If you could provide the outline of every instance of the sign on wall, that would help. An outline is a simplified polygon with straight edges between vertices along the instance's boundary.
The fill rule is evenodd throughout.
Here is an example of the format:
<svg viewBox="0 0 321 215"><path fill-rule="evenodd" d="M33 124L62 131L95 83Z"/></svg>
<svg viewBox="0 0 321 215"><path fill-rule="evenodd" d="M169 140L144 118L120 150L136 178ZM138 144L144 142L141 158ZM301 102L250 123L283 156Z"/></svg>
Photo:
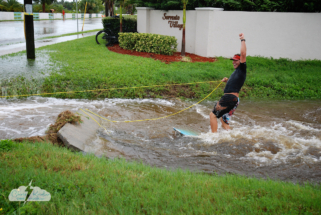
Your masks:
<svg viewBox="0 0 321 215"><path fill-rule="evenodd" d="M179 28L180 31L183 27L183 24L178 24L178 21L176 20L180 20L180 16L176 15L177 16L166 16L167 13L164 13L164 16L161 18L164 20L169 20L168 23L170 26L170 28Z"/></svg>

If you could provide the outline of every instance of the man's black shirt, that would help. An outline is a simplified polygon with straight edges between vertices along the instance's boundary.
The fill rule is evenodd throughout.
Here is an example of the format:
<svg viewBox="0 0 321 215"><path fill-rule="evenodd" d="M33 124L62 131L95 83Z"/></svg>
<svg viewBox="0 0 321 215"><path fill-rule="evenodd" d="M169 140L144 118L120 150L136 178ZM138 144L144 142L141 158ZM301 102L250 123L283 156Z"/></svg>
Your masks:
<svg viewBox="0 0 321 215"><path fill-rule="evenodd" d="M246 63L244 62L245 63L240 63L240 64L232 74L229 79L224 90L224 93L239 93L239 92L243 85L245 81L246 77Z"/></svg>

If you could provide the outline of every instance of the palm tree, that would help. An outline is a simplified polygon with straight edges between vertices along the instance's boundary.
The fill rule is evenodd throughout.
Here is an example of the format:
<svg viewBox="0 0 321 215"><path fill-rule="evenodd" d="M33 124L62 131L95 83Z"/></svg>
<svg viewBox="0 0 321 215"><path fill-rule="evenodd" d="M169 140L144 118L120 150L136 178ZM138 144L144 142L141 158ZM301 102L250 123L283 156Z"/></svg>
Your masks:
<svg viewBox="0 0 321 215"><path fill-rule="evenodd" d="M11 11L18 12L23 11L23 5L21 4L16 0L6 0L8 1L3 3L7 3L3 5L5 6L7 11Z"/></svg>
<svg viewBox="0 0 321 215"><path fill-rule="evenodd" d="M42 4L42 9L43 7L42 12L45 13L45 6L46 4L49 5L53 3L55 1L53 0L32 0L37 4Z"/></svg>
<svg viewBox="0 0 321 215"><path fill-rule="evenodd" d="M7 10L6 5L8 3L3 0L0 0L0 11L6 11Z"/></svg>
<svg viewBox="0 0 321 215"><path fill-rule="evenodd" d="M122 32L122 7L124 4L126 0L119 0L120 10L120 32Z"/></svg>
<svg viewBox="0 0 321 215"><path fill-rule="evenodd" d="M181 56L185 56L185 31L186 15L186 6L188 2L188 0L182 0L183 6L183 26L182 39L182 43Z"/></svg>
<svg viewBox="0 0 321 215"><path fill-rule="evenodd" d="M105 14L106 18L108 16L114 16L114 9L113 11L114 0L103 0L103 2L105 5Z"/></svg>
<svg viewBox="0 0 321 215"><path fill-rule="evenodd" d="M3 0L0 0L0 11L6 11L7 8L6 7L7 2Z"/></svg>
<svg viewBox="0 0 321 215"><path fill-rule="evenodd" d="M126 0L123 6L124 6L124 10L125 9L127 14L133 14L136 4L136 1L134 0Z"/></svg>
<svg viewBox="0 0 321 215"><path fill-rule="evenodd" d="M108 15L108 0L103 0L104 5L105 9L105 17L109 16Z"/></svg>

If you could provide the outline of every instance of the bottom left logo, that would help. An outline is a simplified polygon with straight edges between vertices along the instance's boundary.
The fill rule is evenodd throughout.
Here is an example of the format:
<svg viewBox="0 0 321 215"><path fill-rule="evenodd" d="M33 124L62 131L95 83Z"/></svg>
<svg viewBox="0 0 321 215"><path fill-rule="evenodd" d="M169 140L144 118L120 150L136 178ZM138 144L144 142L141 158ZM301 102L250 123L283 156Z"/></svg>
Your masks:
<svg viewBox="0 0 321 215"><path fill-rule="evenodd" d="M22 201L26 202L31 201L50 201L51 197L51 194L45 190L42 189L38 187L35 187L31 186L32 180L31 181L27 187L25 186L21 186L17 189L14 189L10 192L9 197L9 201ZM28 195L28 189L29 187L32 191L30 195Z"/></svg>

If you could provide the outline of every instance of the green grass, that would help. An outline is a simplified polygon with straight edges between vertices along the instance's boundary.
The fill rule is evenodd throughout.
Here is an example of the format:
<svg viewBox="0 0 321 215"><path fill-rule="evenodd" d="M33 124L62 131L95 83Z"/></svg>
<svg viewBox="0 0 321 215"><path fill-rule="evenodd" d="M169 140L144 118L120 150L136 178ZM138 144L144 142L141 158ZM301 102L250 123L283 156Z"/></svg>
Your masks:
<svg viewBox="0 0 321 215"><path fill-rule="evenodd" d="M229 77L234 70L231 61L220 57L215 63L193 63L179 62L168 64L152 59L119 54L109 51L104 45L104 41L100 38L101 45L97 45L94 36L84 38L39 48L39 50L46 49L55 52L50 52L51 58L54 64L63 64L51 76L46 79L41 87L41 91L49 93L58 92L66 92L124 87L143 86L178 83L186 83L204 81L218 81L225 77ZM285 59L272 59L257 57L247 57L247 79L239 97L254 98L299 99L321 99L321 93L320 82L321 80L321 61L316 60L300 61L293 61ZM166 87L156 87L145 89L135 89L63 94L56 94L55 97L70 98L97 98L116 97L131 98L154 97L161 97L168 94L174 88ZM193 85L183 88L175 88L177 97L202 98L210 92L216 85L216 84L207 84ZM211 99L217 98L223 94L222 90L225 84L211 96ZM14 90L20 94L29 94L27 88ZM9 85L1 87L7 87L9 96L11 94Z"/></svg>
<svg viewBox="0 0 321 215"><path fill-rule="evenodd" d="M65 34L54 36L39 38L37 40L49 39L54 38L66 36L68 36L80 34L93 32L97 32L103 29L101 28L102 29L97 29L85 31L81 31L72 33Z"/></svg>
<svg viewBox="0 0 321 215"><path fill-rule="evenodd" d="M315 214L320 214L321 208L321 189L319 185L303 185L251 178L235 175L227 175L223 176L203 174L180 170L171 171L153 167L134 162L128 162L122 159L109 160L89 155L84 156L80 153L74 153L65 148L58 147L43 143L24 143L17 144L13 147L4 146L5 150L0 150L0 209L3 214L16 211L19 207L19 202L9 202L8 197L12 189L16 189L20 186L27 186L32 179L32 186L36 186L47 191L51 194L51 200L47 202L30 202L21 208L20 213L33 214L178 214Z"/></svg>

